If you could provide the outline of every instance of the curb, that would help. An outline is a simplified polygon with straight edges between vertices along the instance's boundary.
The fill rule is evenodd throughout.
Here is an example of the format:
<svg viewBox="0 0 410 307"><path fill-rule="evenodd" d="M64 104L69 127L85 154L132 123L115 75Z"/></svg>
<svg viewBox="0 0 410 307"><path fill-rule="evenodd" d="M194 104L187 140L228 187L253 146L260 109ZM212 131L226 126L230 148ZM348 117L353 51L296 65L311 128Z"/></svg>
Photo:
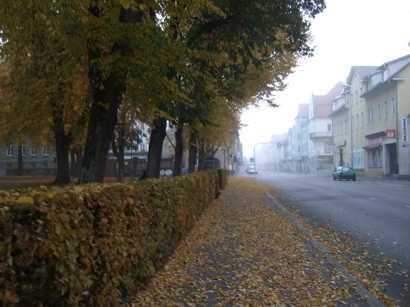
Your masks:
<svg viewBox="0 0 410 307"><path fill-rule="evenodd" d="M323 254L328 262L335 267L338 271L342 273L346 276L347 280L356 286L357 292L366 302L370 307L384 307L385 305L380 301L371 293L365 287L362 282L350 273L348 271L342 264L333 257L327 247L315 239L311 239L309 243L311 244L313 248L317 250ZM307 229L298 221L294 217L290 211L273 197L270 193L266 193L267 198L271 200L272 204L283 214L287 217L292 224L300 231L306 235L311 238L313 237L311 231Z"/></svg>

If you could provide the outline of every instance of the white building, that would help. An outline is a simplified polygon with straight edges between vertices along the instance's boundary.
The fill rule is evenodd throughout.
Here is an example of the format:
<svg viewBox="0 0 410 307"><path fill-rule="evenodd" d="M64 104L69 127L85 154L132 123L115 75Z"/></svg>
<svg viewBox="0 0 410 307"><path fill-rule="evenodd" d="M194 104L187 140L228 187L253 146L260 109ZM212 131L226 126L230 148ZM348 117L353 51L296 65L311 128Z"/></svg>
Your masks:
<svg viewBox="0 0 410 307"><path fill-rule="evenodd" d="M290 161L291 159L290 165L292 172L305 173L309 172L308 158L309 154L309 135L308 131L309 123L309 104L300 104L298 107L298 113L295 120L293 127L289 129L288 136L288 142Z"/></svg>
<svg viewBox="0 0 410 307"><path fill-rule="evenodd" d="M309 162L309 168L310 172L314 173L329 172L333 167L333 144L332 121L330 117L329 117L332 111L332 101L341 94L343 87L341 83L336 84L328 94L324 95L313 95L310 103L309 104L309 123L308 127L309 137L309 152L308 156Z"/></svg>

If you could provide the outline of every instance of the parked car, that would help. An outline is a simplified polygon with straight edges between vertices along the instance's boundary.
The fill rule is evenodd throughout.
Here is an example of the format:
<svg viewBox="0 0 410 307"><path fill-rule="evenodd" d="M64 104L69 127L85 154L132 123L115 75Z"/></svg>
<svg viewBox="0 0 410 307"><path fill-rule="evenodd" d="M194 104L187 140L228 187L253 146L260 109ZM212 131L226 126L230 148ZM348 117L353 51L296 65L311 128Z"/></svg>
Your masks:
<svg viewBox="0 0 410 307"><path fill-rule="evenodd" d="M258 173L255 166L253 165L251 165L247 167L246 172L249 174L258 174Z"/></svg>
<svg viewBox="0 0 410 307"><path fill-rule="evenodd" d="M344 179L349 180L356 181L356 175L355 170L351 167L344 166L340 166L336 168L333 173L333 180L342 180Z"/></svg>

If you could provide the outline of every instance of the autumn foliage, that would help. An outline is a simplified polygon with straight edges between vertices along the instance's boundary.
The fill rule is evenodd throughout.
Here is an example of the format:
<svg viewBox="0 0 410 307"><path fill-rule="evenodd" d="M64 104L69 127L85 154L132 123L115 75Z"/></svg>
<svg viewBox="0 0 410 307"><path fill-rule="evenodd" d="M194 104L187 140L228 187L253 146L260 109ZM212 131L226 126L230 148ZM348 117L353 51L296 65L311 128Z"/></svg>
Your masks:
<svg viewBox="0 0 410 307"><path fill-rule="evenodd" d="M207 208L226 182L224 172L210 171L178 177L124 184L74 186L65 188L41 188L19 192L3 192L0 196L0 230L3 235L0 245L0 306L115 306L125 302L148 279L162 266L173 252L180 240L187 234L203 211Z"/></svg>

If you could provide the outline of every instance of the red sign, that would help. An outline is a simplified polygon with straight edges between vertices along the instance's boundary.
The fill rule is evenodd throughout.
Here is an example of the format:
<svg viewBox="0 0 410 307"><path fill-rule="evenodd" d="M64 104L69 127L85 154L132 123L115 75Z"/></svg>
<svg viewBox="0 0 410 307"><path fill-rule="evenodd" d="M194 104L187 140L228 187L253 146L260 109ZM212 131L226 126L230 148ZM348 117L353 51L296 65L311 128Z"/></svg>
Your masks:
<svg viewBox="0 0 410 307"><path fill-rule="evenodd" d="M386 138L396 138L396 130L394 129L387 129L386 132Z"/></svg>

